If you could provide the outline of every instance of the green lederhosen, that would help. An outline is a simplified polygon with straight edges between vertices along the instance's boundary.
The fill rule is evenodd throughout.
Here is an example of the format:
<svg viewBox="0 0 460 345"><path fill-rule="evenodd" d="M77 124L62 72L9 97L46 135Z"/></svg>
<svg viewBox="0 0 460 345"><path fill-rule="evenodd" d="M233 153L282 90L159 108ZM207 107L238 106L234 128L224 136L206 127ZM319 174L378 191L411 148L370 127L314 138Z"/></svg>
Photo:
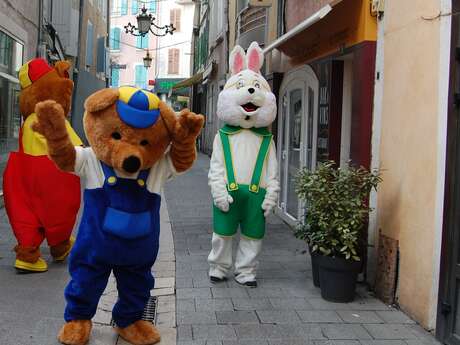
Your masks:
<svg viewBox="0 0 460 345"><path fill-rule="evenodd" d="M264 212L261 207L266 193L265 189L259 187L265 161L268 154L272 136L270 132L265 128L252 128L249 130L262 137L262 141L254 168L250 185L238 185L235 179L232 157L232 153L228 136L239 132L244 129L233 126L225 125L219 132L222 144L227 177L227 188L229 193L233 199L233 203L229 207L229 211L225 213L214 205L213 210L213 218L214 232L219 235L224 236L232 236L236 234L239 224L241 227L241 231L244 236L255 239L263 239L265 231L265 219Z"/></svg>

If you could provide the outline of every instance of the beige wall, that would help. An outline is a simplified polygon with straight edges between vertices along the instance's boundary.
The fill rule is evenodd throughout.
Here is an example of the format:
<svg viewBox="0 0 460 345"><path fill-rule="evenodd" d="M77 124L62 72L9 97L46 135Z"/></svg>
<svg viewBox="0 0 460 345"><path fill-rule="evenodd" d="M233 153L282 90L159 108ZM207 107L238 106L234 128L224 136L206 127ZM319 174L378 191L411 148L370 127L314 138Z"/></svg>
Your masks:
<svg viewBox="0 0 460 345"><path fill-rule="evenodd" d="M437 146L438 106L438 95L440 24L438 20L428 21L421 18L437 15L440 11L439 0L387 0L385 6L384 67L384 80L381 123L380 166L383 170L383 181L378 193L378 228L387 236L399 240L400 252L399 280L397 294L400 307L427 328L434 326L430 321L431 308L437 302L432 299L433 287L435 255L434 247L435 237L436 182L437 176Z"/></svg>

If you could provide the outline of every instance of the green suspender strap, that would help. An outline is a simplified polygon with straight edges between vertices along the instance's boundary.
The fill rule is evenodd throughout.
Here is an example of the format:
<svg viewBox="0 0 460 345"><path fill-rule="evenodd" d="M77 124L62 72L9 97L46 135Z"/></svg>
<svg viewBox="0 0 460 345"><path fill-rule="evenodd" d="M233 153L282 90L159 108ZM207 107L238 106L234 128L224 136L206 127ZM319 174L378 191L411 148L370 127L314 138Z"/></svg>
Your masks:
<svg viewBox="0 0 460 345"><path fill-rule="evenodd" d="M236 183L233 165L232 158L231 150L229 141L228 134L221 130L220 132L219 130L224 155L225 167L226 167L227 179L228 184L227 186L228 190L232 191L238 189L238 184Z"/></svg>
<svg viewBox="0 0 460 345"><path fill-rule="evenodd" d="M263 171L264 163L266 159L269 149L271 143L272 135L264 135L262 141L257 158L254 169L249 190L254 193L258 193L261 176Z"/></svg>

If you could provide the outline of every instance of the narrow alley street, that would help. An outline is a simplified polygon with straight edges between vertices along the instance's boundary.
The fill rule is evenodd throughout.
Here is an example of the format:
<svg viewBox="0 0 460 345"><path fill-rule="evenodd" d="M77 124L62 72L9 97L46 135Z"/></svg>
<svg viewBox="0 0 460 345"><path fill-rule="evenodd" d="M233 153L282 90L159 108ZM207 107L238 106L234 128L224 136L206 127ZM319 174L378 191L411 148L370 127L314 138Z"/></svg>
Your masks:
<svg viewBox="0 0 460 345"><path fill-rule="evenodd" d="M210 284L207 274L208 265L206 261L211 241L211 200L207 180L209 158L201 153L192 170L168 183L165 190L165 194L174 241L176 266L176 317L169 317L174 303L171 288L164 285L166 277L174 274L168 262L173 263L172 242L166 238L161 245L159 260L154 268L158 289L151 294L160 295L156 321L163 333L163 340L160 345L176 345L171 333L164 331L177 325L177 345L426 345L439 344L432 336L401 312L387 306L367 293L362 286L354 303L344 304L328 303L321 298L319 289L313 287L304 243L294 238L290 229L275 216L270 218L258 275L259 288L253 289L242 287L232 280L217 284ZM6 218L4 208L0 211L0 345L57 345L56 335L62 323L64 304L63 292L68 280L67 265L51 263L46 274L17 275L12 266L15 256L12 250L15 241ZM110 326L110 309L116 299L110 291L101 301L94 323L90 345L104 345L127 344L115 336ZM169 238L168 213L162 212L162 233ZM115 284L112 279L107 289L116 293ZM44 257L48 259L47 246L42 246ZM104 306L106 297L114 299ZM163 316L168 318L165 326Z"/></svg>
<svg viewBox="0 0 460 345"><path fill-rule="evenodd" d="M192 170L167 184L165 192L173 233L176 257L176 302L178 345L360 345L418 345L439 344L434 338L401 312L387 306L367 293L363 287L359 289L359 295L353 303L343 304L325 302L320 295L320 290L313 286L304 243L294 238L291 229L274 216L270 218L258 273L259 288L253 289L242 287L232 280L217 284L211 284L207 275L207 256L210 250L212 227L210 190L207 184L208 156L200 155Z"/></svg>

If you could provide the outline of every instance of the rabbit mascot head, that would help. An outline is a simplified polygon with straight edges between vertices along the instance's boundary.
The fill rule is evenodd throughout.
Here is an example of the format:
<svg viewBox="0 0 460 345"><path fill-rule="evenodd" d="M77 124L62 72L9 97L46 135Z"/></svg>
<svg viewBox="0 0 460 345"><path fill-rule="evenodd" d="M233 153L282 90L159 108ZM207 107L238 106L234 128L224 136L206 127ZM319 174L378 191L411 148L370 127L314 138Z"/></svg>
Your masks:
<svg viewBox="0 0 460 345"><path fill-rule="evenodd" d="M239 126L243 128L262 127L267 127L273 122L276 116L276 99L274 94L272 93L269 85L260 72L264 58L263 53L257 42L252 42L248 49L246 54L240 46L235 46L229 57L231 76L226 83L223 91L219 94L217 108L217 115L224 123L234 126Z"/></svg>

